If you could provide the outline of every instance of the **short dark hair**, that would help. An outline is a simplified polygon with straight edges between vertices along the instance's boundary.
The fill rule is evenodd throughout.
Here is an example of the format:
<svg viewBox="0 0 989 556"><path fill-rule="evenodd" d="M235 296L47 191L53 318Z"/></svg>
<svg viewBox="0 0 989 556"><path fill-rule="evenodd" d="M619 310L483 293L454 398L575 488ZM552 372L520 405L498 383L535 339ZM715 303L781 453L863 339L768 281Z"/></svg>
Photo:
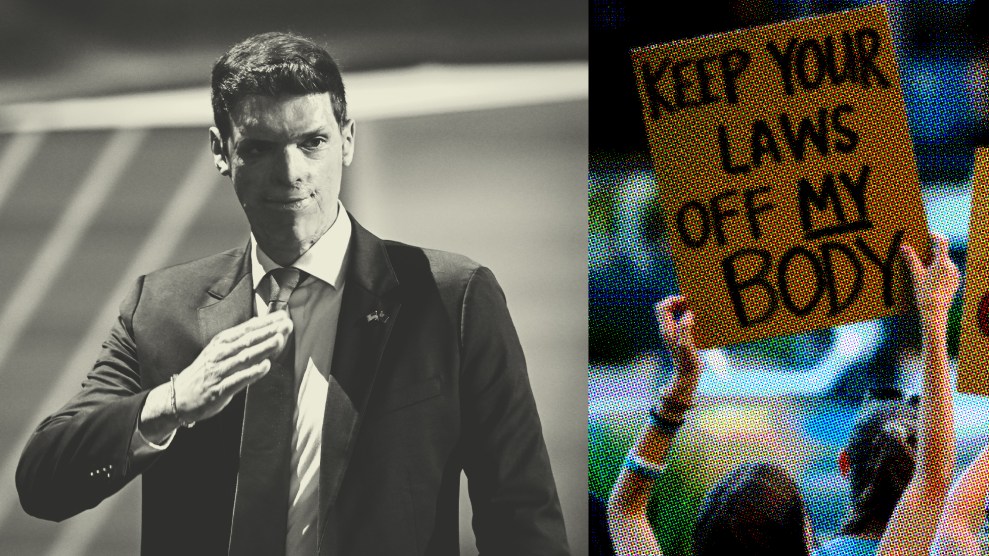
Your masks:
<svg viewBox="0 0 989 556"><path fill-rule="evenodd" d="M343 82L337 63L327 51L308 38L290 33L280 32L269 32L252 36L234 45L213 64L211 79L211 97L215 125L225 139L231 134L230 112L245 96L258 94L272 96L329 93L335 117L339 125L346 121L346 100Z"/></svg>
<svg viewBox="0 0 989 556"><path fill-rule="evenodd" d="M788 472L779 466L771 463L745 463L737 466L707 493L700 509L694 534L694 556L730 554L770 554L807 555L809 552L805 535L805 509L802 497L795 482Z"/></svg>
<svg viewBox="0 0 989 556"><path fill-rule="evenodd" d="M849 512L841 531L846 535L869 534L883 531L897 504L913 475L916 457L918 417L917 403L912 399L891 398L866 401L861 410L845 448L849 463L848 479L851 497Z"/></svg>

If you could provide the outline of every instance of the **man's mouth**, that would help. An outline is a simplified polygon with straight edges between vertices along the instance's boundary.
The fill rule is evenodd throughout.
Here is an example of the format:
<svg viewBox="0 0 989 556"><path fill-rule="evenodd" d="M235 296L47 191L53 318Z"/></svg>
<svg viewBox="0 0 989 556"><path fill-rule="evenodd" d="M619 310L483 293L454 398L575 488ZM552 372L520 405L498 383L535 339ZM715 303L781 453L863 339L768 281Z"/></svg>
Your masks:
<svg viewBox="0 0 989 556"><path fill-rule="evenodd" d="M281 198L268 198L264 200L264 204L272 208L283 210L298 210L306 207L314 199L313 195L300 196L299 195Z"/></svg>

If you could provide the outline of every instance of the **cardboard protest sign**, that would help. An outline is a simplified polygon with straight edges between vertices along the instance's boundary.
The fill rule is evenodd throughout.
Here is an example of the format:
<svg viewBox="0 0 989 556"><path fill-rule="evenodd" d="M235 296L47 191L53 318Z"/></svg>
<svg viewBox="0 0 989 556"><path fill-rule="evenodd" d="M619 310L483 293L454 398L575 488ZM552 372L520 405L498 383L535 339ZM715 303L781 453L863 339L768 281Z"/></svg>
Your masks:
<svg viewBox="0 0 989 556"><path fill-rule="evenodd" d="M972 185L969 236L967 248L964 295L958 361L957 386L958 392L989 395L989 374L986 370L989 359L989 198L989 148L977 149Z"/></svg>
<svg viewBox="0 0 989 556"><path fill-rule="evenodd" d="M910 306L904 268L898 255L901 242L910 242L928 263L930 255L926 221L885 7L878 6L638 49L631 51L666 226L681 289L696 314L695 340L702 349L892 315Z"/></svg>

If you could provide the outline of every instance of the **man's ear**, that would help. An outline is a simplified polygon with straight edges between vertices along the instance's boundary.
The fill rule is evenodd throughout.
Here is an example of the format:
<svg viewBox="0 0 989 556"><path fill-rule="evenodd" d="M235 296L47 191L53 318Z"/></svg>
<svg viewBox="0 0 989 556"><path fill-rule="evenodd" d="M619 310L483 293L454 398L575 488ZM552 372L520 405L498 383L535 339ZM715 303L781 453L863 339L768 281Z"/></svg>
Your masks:
<svg viewBox="0 0 989 556"><path fill-rule="evenodd" d="M354 145L356 129L355 128L355 122L352 118L340 124L340 128L342 139L342 146L343 152L342 161L345 166L350 166L354 153Z"/></svg>
<svg viewBox="0 0 989 556"><path fill-rule="evenodd" d="M209 127L210 139L210 149L213 156L215 166L221 175L229 177L231 175L229 157L226 149L226 145L217 127Z"/></svg>
<svg viewBox="0 0 989 556"><path fill-rule="evenodd" d="M838 468L840 473L843 477L847 477L850 471L850 460L848 454L846 450L842 449L839 453L837 459Z"/></svg>

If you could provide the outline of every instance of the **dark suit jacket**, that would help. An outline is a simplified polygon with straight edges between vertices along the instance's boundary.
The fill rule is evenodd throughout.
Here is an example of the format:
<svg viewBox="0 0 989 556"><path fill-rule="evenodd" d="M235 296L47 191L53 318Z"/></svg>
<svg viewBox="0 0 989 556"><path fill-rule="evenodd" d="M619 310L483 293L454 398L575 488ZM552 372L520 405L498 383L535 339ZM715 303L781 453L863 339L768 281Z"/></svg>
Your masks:
<svg viewBox="0 0 989 556"><path fill-rule="evenodd" d="M490 271L461 256L378 240L355 222L324 418L320 474L320 555L458 554L459 486L461 468L466 472L480 554L553 555L568 553L561 511L520 346L501 290ZM243 411L243 392L218 415L177 433L169 449L146 460L130 461L130 443L147 392L187 367L216 333L251 318L253 311L249 253L243 248L145 275L121 306L120 316L78 395L40 425L23 452L16 478L22 506L30 515L58 521L95 506L138 475L143 475L142 555L227 554ZM377 309L389 319L367 319Z"/></svg>

